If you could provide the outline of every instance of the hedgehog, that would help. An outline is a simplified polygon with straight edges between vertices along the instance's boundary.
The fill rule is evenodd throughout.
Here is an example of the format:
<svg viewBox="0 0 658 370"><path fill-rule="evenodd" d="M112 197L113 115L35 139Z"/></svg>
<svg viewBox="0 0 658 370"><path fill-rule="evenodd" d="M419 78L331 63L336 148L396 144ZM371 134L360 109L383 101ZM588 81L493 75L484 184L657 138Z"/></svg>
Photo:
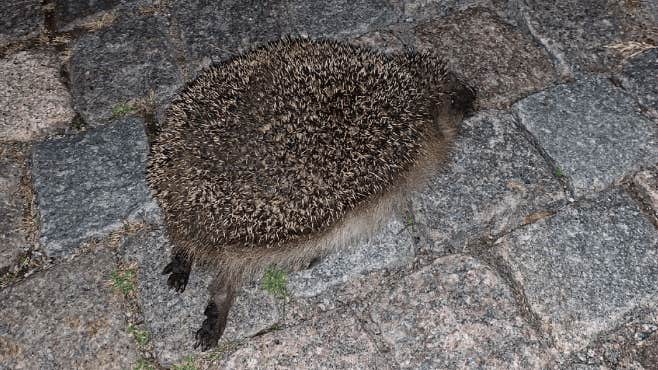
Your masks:
<svg viewBox="0 0 658 370"><path fill-rule="evenodd" d="M206 265L216 273L209 287L211 296L204 312L206 317L196 334L194 347L206 350L216 345L223 332L236 290L269 267L300 269L332 251L346 247L371 234L404 202L405 195L418 188L432 171L444 161L457 133L459 123L473 108L475 93L458 75L449 71L439 57L431 53L408 52L389 54L339 41L288 38L268 43L229 60L207 67L182 89L170 104L160 126L151 139L147 176L150 189L163 210L167 234L172 243L171 261L163 270L170 288L183 293L193 265Z"/></svg>

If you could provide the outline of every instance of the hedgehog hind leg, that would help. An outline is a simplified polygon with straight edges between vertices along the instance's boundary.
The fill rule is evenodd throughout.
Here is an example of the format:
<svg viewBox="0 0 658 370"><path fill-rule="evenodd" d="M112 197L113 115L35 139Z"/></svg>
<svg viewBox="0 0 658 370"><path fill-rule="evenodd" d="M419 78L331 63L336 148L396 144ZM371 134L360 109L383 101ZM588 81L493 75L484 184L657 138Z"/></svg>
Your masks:
<svg viewBox="0 0 658 370"><path fill-rule="evenodd" d="M225 329L229 311L233 303L235 292L234 286L219 273L213 280L209 288L210 294L209 302L204 312L206 318L202 324L201 328L196 332L196 341L194 348L199 348L204 351L216 346Z"/></svg>
<svg viewBox="0 0 658 370"><path fill-rule="evenodd" d="M169 274L167 283L170 288L175 290L180 293L184 291L188 282L191 271L192 263L193 263L192 259L179 251L173 253L170 263L163 270L162 274Z"/></svg>

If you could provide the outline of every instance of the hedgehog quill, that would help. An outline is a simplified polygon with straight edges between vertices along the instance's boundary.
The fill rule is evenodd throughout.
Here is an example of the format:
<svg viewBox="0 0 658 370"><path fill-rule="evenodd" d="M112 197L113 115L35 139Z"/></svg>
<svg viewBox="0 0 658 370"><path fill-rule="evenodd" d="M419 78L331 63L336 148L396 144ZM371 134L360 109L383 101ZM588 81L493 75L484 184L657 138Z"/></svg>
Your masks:
<svg viewBox="0 0 658 370"><path fill-rule="evenodd" d="M163 211L168 235L174 245L171 260L162 273L169 274L167 285L180 292L184 291L194 263L210 266L216 274L210 285L210 299L204 313L206 318L197 332L195 346L206 350L216 345L223 332L236 290L271 266L293 269L304 267L319 256L350 245L377 229L410 191L418 187L444 160L453 143L458 125L473 106L475 92L433 55L421 53L386 54L340 42L284 39L264 46L222 63L210 66L186 86L172 102L161 125L153 136L147 173L149 185Z"/></svg>

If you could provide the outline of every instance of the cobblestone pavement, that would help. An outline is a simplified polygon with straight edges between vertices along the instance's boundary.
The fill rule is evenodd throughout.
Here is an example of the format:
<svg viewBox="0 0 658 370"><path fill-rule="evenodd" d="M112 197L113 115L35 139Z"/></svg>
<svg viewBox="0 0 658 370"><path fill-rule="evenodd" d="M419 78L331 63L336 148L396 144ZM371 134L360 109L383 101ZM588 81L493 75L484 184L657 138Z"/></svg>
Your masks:
<svg viewBox="0 0 658 370"><path fill-rule="evenodd" d="M0 262L0 369L413 368L658 369L658 5L653 1L617 0L337 0L217 1L185 0L4 0L0 2ZM448 166L433 173L430 182L370 240L287 276L287 294L274 297L258 281L240 291L219 348L205 353L192 350L194 332L202 321L209 273L194 274L183 295L168 290L161 272L170 250L158 206L149 194L144 175L149 129L158 122L170 98L203 67L285 35L339 39L393 53L408 50L434 50L479 89L477 114L465 121Z"/></svg>

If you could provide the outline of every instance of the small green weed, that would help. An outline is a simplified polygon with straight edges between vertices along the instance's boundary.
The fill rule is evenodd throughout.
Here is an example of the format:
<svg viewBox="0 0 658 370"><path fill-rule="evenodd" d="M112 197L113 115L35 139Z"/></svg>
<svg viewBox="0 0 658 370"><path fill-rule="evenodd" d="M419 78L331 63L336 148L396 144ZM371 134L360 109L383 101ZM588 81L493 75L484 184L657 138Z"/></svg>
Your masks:
<svg viewBox="0 0 658 370"><path fill-rule="evenodd" d="M287 284L287 273L283 270L276 267L269 267L265 272L262 281L262 288L274 296L274 297L282 299L288 297Z"/></svg>
<svg viewBox="0 0 658 370"><path fill-rule="evenodd" d="M555 175L557 178L561 178L565 175L564 174L561 168L557 167L556 167L555 171Z"/></svg>
<svg viewBox="0 0 658 370"><path fill-rule="evenodd" d="M139 346L143 346L147 345L150 339L149 331L145 330L141 330L132 324L131 323L128 327L128 333L134 337L136 341Z"/></svg>
<svg viewBox="0 0 658 370"><path fill-rule="evenodd" d="M135 110L133 106L128 104L129 103L117 103L112 110L112 118L119 118L124 117L134 112L134 110Z"/></svg>
<svg viewBox="0 0 658 370"><path fill-rule="evenodd" d="M143 358L141 358L133 368L133 370L155 370L155 368L151 362Z"/></svg>
<svg viewBox="0 0 658 370"><path fill-rule="evenodd" d="M136 273L134 269L128 269L126 270L118 270L113 272L111 277L113 286L116 290L121 291L125 295L129 294L135 290L135 282Z"/></svg>
<svg viewBox="0 0 658 370"><path fill-rule="evenodd" d="M192 356L187 356L182 364L176 365L174 365L170 368L173 370L197 370L197 368L194 363Z"/></svg>

